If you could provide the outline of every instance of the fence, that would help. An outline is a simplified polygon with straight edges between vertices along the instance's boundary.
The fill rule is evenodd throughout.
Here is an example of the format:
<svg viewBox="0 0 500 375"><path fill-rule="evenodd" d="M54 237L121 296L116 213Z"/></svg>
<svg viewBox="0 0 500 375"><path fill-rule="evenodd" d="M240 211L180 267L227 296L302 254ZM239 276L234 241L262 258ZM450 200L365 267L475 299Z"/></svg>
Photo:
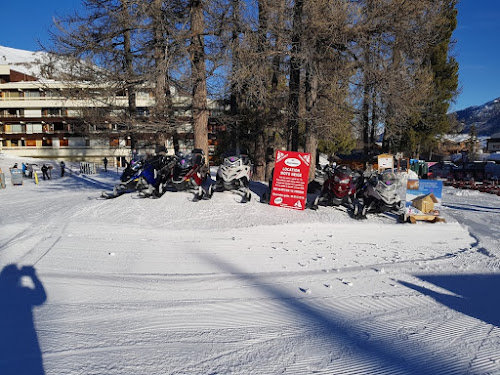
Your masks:
<svg viewBox="0 0 500 375"><path fill-rule="evenodd" d="M80 162L80 173L83 174L96 174L96 165L95 163L87 162Z"/></svg>

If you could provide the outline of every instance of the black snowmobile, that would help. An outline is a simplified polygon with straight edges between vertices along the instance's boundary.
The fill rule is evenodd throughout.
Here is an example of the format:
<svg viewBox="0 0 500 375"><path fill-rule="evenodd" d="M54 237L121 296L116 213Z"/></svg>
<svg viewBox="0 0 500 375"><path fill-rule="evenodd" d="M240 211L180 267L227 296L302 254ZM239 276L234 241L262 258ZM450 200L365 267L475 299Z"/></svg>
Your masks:
<svg viewBox="0 0 500 375"><path fill-rule="evenodd" d="M148 185L147 188L140 191L143 196L160 197L167 191L167 188L171 183L173 175L173 171L177 161L176 156L162 155L158 155L151 158L146 161L146 169L149 171L142 177L147 181Z"/></svg>
<svg viewBox="0 0 500 375"><path fill-rule="evenodd" d="M176 161L175 157L163 155L159 155L144 159L133 161L127 165L120 178L121 182L114 187L112 192L102 192L102 197L107 198L114 198L126 193L138 191L142 196L149 197L161 197L164 193L172 177L172 172Z"/></svg>
<svg viewBox="0 0 500 375"><path fill-rule="evenodd" d="M353 216L358 219L362 218L366 218L366 214L371 213L382 213L391 212L400 215L404 214L404 204L401 199L400 195L398 191L401 187L401 183L395 174L391 171L387 171L382 173L373 172L369 174L364 175L365 181L362 187L357 191L354 206L354 211Z"/></svg>
<svg viewBox="0 0 500 375"><path fill-rule="evenodd" d="M172 183L176 190L181 191L195 189L197 190L194 200L196 201L202 199L210 199L213 193L213 182L210 176L208 168L205 163L205 156L203 150L199 149L194 149L191 153L186 155L178 152L176 163L173 170Z"/></svg>

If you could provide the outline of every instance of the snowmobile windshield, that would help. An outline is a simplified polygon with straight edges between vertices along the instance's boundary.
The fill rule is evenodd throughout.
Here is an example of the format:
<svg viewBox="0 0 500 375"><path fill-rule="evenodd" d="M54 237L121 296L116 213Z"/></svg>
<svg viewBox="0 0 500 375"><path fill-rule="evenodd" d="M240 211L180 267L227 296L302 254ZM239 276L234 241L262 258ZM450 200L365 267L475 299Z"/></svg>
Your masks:
<svg viewBox="0 0 500 375"><path fill-rule="evenodd" d="M192 155L191 159L194 166L194 164L198 165L202 165L204 163L203 156L204 155L200 154L196 153L197 154L192 154Z"/></svg>
<svg viewBox="0 0 500 375"><path fill-rule="evenodd" d="M342 173L347 175L351 175L353 173L351 169L348 166L344 165L340 165L336 167L336 171L337 170Z"/></svg>
<svg viewBox="0 0 500 375"><path fill-rule="evenodd" d="M344 184L348 184L350 182L351 178L351 170L348 168L343 167L335 169L334 176L334 181L338 183Z"/></svg>
<svg viewBox="0 0 500 375"><path fill-rule="evenodd" d="M191 159L188 155L187 157L181 157L178 161L178 166L183 169L187 169L191 167L192 165Z"/></svg>
<svg viewBox="0 0 500 375"><path fill-rule="evenodd" d="M399 185L399 181L397 177L394 173L390 172L392 173L383 173L380 179L380 185L386 190L395 190L397 189Z"/></svg>
<svg viewBox="0 0 500 375"><path fill-rule="evenodd" d="M224 166L229 167L234 166L238 166L242 165L242 161L240 158L240 157L234 155L232 156L226 157L224 160Z"/></svg>
<svg viewBox="0 0 500 375"><path fill-rule="evenodd" d="M132 160L130 164L131 169L135 170L139 169L143 166L144 162L145 161L139 160L136 161Z"/></svg>

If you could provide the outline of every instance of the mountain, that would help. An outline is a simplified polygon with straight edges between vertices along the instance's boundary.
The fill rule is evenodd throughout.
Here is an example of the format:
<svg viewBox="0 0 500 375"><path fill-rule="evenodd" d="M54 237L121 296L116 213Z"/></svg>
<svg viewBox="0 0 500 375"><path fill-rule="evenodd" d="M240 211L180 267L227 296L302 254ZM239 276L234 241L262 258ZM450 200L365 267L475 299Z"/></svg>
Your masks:
<svg viewBox="0 0 500 375"><path fill-rule="evenodd" d="M40 67L43 62L47 60L48 53L42 52L36 52L0 46L0 65L9 65L14 70L19 71L19 72L37 77L41 77Z"/></svg>
<svg viewBox="0 0 500 375"><path fill-rule="evenodd" d="M36 52L5 47L0 45L0 65L7 65L13 70L36 77L42 80L61 79L61 75L68 72L71 65L68 61L61 57L56 55L41 51Z"/></svg>
<svg viewBox="0 0 500 375"><path fill-rule="evenodd" d="M464 125L463 133L468 133L472 125L475 125L478 136L490 136L493 134L500 132L500 98L498 98L479 106L468 107L466 109L455 112L458 121Z"/></svg>

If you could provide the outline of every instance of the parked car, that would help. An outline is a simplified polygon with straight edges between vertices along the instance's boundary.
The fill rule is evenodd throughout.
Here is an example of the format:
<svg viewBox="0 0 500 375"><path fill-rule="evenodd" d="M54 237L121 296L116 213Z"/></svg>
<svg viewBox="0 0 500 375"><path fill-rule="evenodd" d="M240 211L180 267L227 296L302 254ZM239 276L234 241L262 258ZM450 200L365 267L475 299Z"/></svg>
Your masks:
<svg viewBox="0 0 500 375"><path fill-rule="evenodd" d="M432 165L429 168L428 174L428 178L439 179L452 179L455 177L455 173L459 170L459 167L455 164L451 162L447 161L443 161Z"/></svg>
<svg viewBox="0 0 500 375"><path fill-rule="evenodd" d="M465 163L459 166L459 169L457 179L471 180L472 179L475 181L481 181L485 179L490 177L487 172L487 164L493 164L493 162L483 161L475 161L471 162Z"/></svg>

